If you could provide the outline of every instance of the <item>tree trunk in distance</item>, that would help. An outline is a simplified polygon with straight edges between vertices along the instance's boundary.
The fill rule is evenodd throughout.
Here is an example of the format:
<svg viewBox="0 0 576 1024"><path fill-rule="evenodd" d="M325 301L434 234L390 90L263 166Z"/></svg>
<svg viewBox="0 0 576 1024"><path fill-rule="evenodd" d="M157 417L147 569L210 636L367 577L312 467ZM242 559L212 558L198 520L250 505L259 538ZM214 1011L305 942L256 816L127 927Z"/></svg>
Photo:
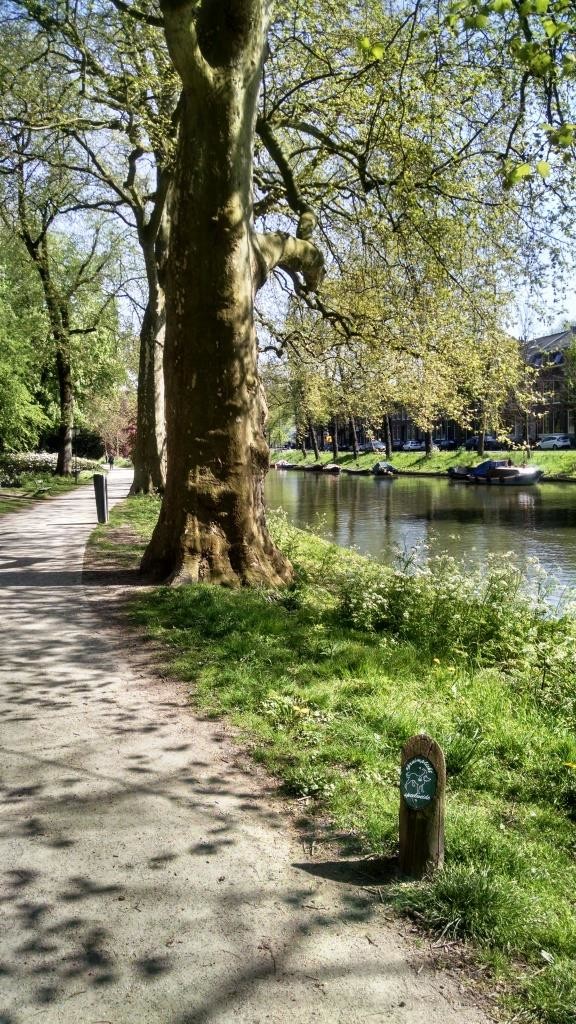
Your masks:
<svg viewBox="0 0 576 1024"><path fill-rule="evenodd" d="M357 459L359 454L358 446L358 442L355 421L353 415L350 418L350 423L352 442L354 458Z"/></svg>
<svg viewBox="0 0 576 1024"><path fill-rule="evenodd" d="M165 326L165 296L159 280L154 245L143 245L147 275L149 295L140 333L140 344L136 441L133 458L134 476L131 494L162 492L165 484L166 452L163 357Z"/></svg>
<svg viewBox="0 0 576 1024"><path fill-rule="evenodd" d="M425 432L425 453L427 457L431 456L433 443L432 432L430 429Z"/></svg>
<svg viewBox="0 0 576 1024"><path fill-rule="evenodd" d="M60 406L58 452L56 470L56 475L67 476L72 473L72 433L74 418L73 386L70 362L62 348L58 348L56 355L56 363Z"/></svg>
<svg viewBox="0 0 576 1024"><path fill-rule="evenodd" d="M332 422L332 450L334 461L338 459L339 452L338 441L338 419L335 415Z"/></svg>
<svg viewBox="0 0 576 1024"><path fill-rule="evenodd" d="M165 0L163 6L169 50L183 80L179 137L169 203L170 237L166 271L165 383L166 387L167 466L166 483L159 520L142 562L142 572L169 582L209 581L234 586L245 584L277 585L291 578L291 565L275 547L266 528L262 485L269 465L264 433L266 409L258 377L253 305L258 268L251 222L253 139L257 99L265 45L265 12L261 3L244 3L235 8L238 17L220 26L221 5L203 3L198 6Z"/></svg>
<svg viewBox="0 0 576 1024"><path fill-rule="evenodd" d="M390 419L389 415L385 415L383 419L383 425L387 459L390 460L392 457L393 452L392 447L392 443Z"/></svg>
<svg viewBox="0 0 576 1024"><path fill-rule="evenodd" d="M317 439L316 432L313 425L311 421L309 423L309 434L311 443L313 448L316 462L320 460L320 454Z"/></svg>
<svg viewBox="0 0 576 1024"><path fill-rule="evenodd" d="M478 450L478 455L484 456L485 452L485 445L486 423L486 415L483 411L481 421L481 426L479 435Z"/></svg>

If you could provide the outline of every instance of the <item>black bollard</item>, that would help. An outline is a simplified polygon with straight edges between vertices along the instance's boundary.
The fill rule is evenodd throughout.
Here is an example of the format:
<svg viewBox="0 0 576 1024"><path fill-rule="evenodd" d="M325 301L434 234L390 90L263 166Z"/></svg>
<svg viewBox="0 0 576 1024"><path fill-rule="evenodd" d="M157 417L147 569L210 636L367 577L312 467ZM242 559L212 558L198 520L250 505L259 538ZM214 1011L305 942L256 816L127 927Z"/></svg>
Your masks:
<svg viewBox="0 0 576 1024"><path fill-rule="evenodd" d="M93 478L96 502L97 514L98 523L107 523L109 518L108 513L108 502L107 477L102 474L94 474Z"/></svg>

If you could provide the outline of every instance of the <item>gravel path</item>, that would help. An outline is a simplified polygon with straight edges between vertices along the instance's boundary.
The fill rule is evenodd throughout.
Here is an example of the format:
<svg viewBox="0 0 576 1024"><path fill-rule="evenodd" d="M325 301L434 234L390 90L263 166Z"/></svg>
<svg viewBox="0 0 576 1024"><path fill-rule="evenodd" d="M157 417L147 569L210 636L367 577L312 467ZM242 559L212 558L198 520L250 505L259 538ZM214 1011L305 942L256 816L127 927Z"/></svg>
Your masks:
<svg viewBox="0 0 576 1024"><path fill-rule="evenodd" d="M458 979L434 971L426 954L417 952L386 918L382 905L359 883L358 870L305 854L287 815L262 774L246 768L222 726L192 716L181 687L149 671L145 652L133 650L123 634L106 624L105 608L116 592L103 581L86 591L80 580L84 546L96 520L92 487L82 487L69 494L0 519L0 898L3 910L0 943L0 1024L203 1024L285 1022L300 1024L487 1024L488 1018L463 996ZM128 492L129 474L115 469L110 480L112 501Z"/></svg>

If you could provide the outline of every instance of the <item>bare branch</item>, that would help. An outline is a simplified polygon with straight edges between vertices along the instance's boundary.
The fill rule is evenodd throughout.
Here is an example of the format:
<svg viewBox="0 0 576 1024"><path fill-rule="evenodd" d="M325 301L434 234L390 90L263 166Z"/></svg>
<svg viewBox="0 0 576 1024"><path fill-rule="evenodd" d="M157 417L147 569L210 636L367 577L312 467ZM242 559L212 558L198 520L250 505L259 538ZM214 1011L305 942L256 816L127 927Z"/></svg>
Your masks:
<svg viewBox="0 0 576 1024"><path fill-rule="evenodd" d="M135 7L120 0L112 0L113 5L121 12L126 14L136 20L155 27L164 27L164 20L156 16L147 14Z"/></svg>

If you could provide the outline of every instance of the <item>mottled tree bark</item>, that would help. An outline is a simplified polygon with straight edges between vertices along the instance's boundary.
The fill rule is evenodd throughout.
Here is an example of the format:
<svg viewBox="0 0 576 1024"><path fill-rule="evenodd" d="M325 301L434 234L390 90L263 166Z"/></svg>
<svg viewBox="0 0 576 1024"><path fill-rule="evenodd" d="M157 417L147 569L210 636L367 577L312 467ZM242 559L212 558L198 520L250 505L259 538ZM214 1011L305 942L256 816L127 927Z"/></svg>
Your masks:
<svg viewBox="0 0 576 1024"><path fill-rule="evenodd" d="M183 83L178 145L168 207L170 234L166 268L166 320L165 359L167 454L166 484L159 520L141 566L151 577L176 582L210 581L235 586L242 584L278 584L291 578L291 566L271 541L264 519L263 485L269 459L264 432L266 409L259 383L253 309L254 296L272 266L281 265L319 279L322 261L311 242L279 233L256 237L252 225L252 170L254 129L267 26L267 4L258 0L230 0L225 4L204 0L202 4L165 0L163 10L168 48Z"/></svg>

